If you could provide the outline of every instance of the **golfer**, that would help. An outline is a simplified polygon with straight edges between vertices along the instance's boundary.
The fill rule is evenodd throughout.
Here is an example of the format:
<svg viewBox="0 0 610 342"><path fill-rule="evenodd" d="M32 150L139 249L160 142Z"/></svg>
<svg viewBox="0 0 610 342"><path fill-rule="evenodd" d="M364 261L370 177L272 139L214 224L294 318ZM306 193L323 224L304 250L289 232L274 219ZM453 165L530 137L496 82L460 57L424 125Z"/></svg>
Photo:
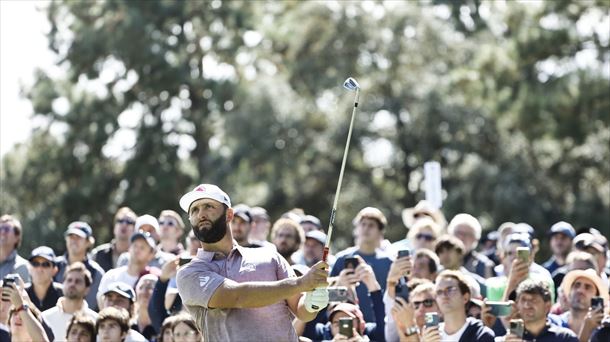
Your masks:
<svg viewBox="0 0 610 342"><path fill-rule="evenodd" d="M180 198L180 207L187 212L194 234L203 244L196 257L178 271L177 280L178 290L183 302L196 321L206 341L298 341L298 337L292 325L292 321L295 316L304 321L309 321L315 318L318 312L309 312L304 305L305 296L304 292L327 286L328 266L325 262L316 263L304 276L296 277L287 261L275 251L265 248L248 248L239 246L233 238L229 224L234 217L229 196L216 185L201 184ZM328 303L328 293L324 291L317 291L313 301L321 311Z"/></svg>

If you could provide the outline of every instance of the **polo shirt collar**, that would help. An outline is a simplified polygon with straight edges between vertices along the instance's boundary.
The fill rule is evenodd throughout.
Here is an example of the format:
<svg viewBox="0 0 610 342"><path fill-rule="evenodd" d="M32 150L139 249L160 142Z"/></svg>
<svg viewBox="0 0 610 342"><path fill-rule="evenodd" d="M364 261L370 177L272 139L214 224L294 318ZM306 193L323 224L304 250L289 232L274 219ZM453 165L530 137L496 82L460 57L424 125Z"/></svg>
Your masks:
<svg viewBox="0 0 610 342"><path fill-rule="evenodd" d="M210 251L206 251L202 248L199 248L197 252L197 258L204 261L209 262L215 259L217 260L220 259L225 258L219 253ZM243 247L241 247L233 238L232 242L233 246L231 251L227 257L229 257L235 253L240 253L238 254L243 255Z"/></svg>

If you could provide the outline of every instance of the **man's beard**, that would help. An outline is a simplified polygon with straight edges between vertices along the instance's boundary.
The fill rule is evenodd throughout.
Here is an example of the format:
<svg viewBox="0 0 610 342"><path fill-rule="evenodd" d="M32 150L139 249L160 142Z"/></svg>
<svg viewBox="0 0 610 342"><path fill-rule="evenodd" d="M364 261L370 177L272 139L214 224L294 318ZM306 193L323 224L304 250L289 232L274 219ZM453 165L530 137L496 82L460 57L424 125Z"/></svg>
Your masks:
<svg viewBox="0 0 610 342"><path fill-rule="evenodd" d="M217 220L213 221L209 229L204 228L200 228L197 226L193 226L193 231L198 240L204 243L215 243L221 240L226 234L227 229L226 214L226 207L222 215Z"/></svg>
<svg viewBox="0 0 610 342"><path fill-rule="evenodd" d="M278 248L278 253L283 256L286 260L290 261L290 258L294 252L295 252L299 249L297 244L294 246L283 248Z"/></svg>

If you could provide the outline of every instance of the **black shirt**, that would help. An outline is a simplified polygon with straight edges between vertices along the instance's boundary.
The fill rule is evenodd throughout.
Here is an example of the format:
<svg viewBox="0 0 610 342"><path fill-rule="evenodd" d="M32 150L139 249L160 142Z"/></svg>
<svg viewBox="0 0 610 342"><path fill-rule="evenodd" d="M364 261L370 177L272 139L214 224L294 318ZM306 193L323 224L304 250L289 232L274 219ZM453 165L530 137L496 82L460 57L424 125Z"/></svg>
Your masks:
<svg viewBox="0 0 610 342"><path fill-rule="evenodd" d="M573 331L567 328L564 328L547 322L545 328L541 331L539 335L535 336L525 329L523 339L525 341L546 342L545 341L553 342L557 341L560 342L577 342L579 341L577 337Z"/></svg>
<svg viewBox="0 0 610 342"><path fill-rule="evenodd" d="M26 291L32 302L41 312L51 308L55 307L59 298L63 296L63 287L61 283L52 282L47 291L45 297L41 300L36 296L33 285L29 283L26 286Z"/></svg>

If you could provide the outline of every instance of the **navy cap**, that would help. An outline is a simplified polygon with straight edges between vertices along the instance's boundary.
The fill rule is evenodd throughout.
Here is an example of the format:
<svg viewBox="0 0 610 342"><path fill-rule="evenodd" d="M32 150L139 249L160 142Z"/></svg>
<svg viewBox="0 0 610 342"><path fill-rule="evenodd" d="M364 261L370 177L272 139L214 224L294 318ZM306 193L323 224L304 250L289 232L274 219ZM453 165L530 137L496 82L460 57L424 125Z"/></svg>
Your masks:
<svg viewBox="0 0 610 342"><path fill-rule="evenodd" d="M32 250L31 254L28 260L31 261L35 258L37 257L41 257L49 261L54 262L55 262L56 255L55 254L52 248L45 246L41 246Z"/></svg>
<svg viewBox="0 0 610 342"><path fill-rule="evenodd" d="M313 239L319 242L324 245L326 242L327 236L324 232L317 230L313 230L308 232L305 234L306 239L309 238Z"/></svg>
<svg viewBox="0 0 610 342"><path fill-rule="evenodd" d="M322 229L321 221L316 217L312 215L306 215L301 219L299 223L301 224L305 223L309 223L315 225L318 229Z"/></svg>
<svg viewBox="0 0 610 342"><path fill-rule="evenodd" d="M560 221L552 225L550 231L549 230L549 235L553 236L552 235L560 233L565 235L572 239L576 236L576 233L574 227L569 223L564 221Z"/></svg>
<svg viewBox="0 0 610 342"><path fill-rule="evenodd" d="M520 245L522 247L526 247L530 248L532 247L530 237L528 234L524 233L512 233L508 235L504 241L504 249L507 249L510 244L516 243Z"/></svg>
<svg viewBox="0 0 610 342"><path fill-rule="evenodd" d="M107 289L104 293L103 295L105 295L111 292L115 292L123 297L128 299L132 302L134 302L136 297L135 291L134 291L132 287L127 284L123 282L114 282L109 285Z"/></svg>
<svg viewBox="0 0 610 342"><path fill-rule="evenodd" d="M526 223L516 223L512 228L512 233L516 233L527 234L531 239L534 235L534 228L530 225Z"/></svg>
<svg viewBox="0 0 610 342"><path fill-rule="evenodd" d="M132 244L135 240L140 239L142 239L146 241L153 249L156 247L156 243L154 239L148 232L144 232L140 231L135 233L131 236L130 241Z"/></svg>
<svg viewBox="0 0 610 342"><path fill-rule="evenodd" d="M88 238L92 236L92 229L88 223L87 222L79 221L74 221L68 225L68 228L66 232L65 231L65 236L72 234L79 236L83 238Z"/></svg>

